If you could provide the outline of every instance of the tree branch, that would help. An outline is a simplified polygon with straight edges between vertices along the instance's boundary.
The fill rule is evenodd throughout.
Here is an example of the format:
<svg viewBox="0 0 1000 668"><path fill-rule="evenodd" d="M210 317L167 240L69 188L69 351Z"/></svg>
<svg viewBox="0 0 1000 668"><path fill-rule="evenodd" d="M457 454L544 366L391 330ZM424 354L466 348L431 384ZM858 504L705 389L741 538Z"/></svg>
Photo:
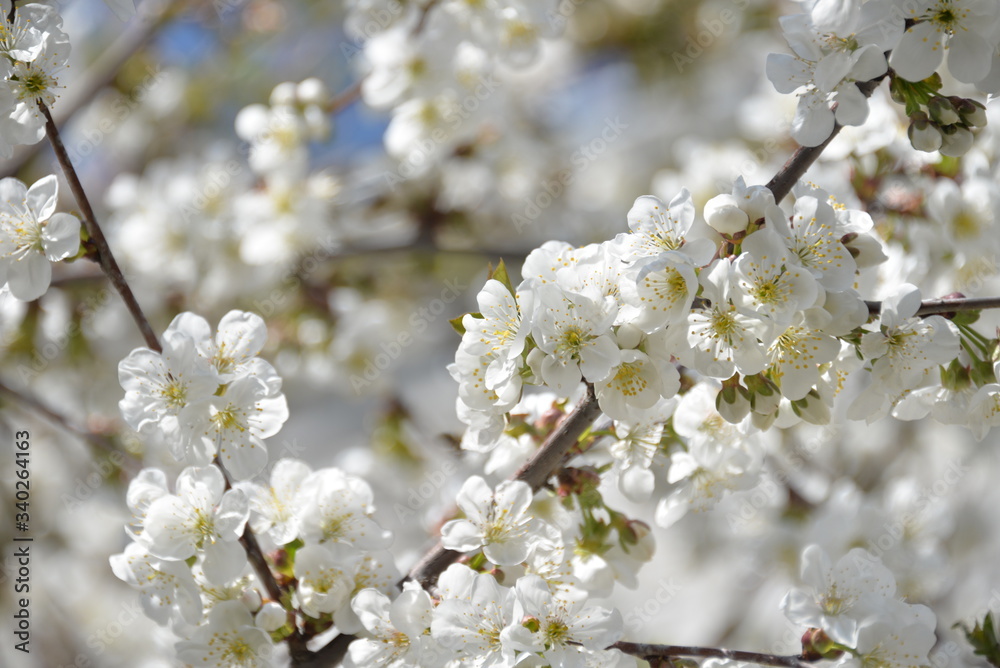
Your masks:
<svg viewBox="0 0 1000 668"><path fill-rule="evenodd" d="M566 453L577 444L579 438L601 413L592 383L587 383L585 396L574 409L547 438L532 458L515 473L510 480L518 480L528 483L534 491L539 489L559 467ZM425 587L433 583L446 568L461 557L461 553L447 549L439 541L435 547L423 557L404 579L415 580Z"/></svg>
<svg viewBox="0 0 1000 668"><path fill-rule="evenodd" d="M665 659L683 657L718 658L746 662L762 665L786 668L808 668L805 663L806 659L801 656L786 656L765 654L753 652L715 648L648 644L621 641L613 645L608 649L618 649L624 653L638 657L648 661L655 659Z"/></svg>
<svg viewBox="0 0 1000 668"><path fill-rule="evenodd" d="M22 390L16 390L0 380L0 394L7 396L52 423L96 448L117 456L122 456L133 474L137 471L138 464L133 456L115 444L112 438L93 431L72 421L68 417L57 412L39 399Z"/></svg>
<svg viewBox="0 0 1000 668"><path fill-rule="evenodd" d="M57 127L47 106L39 99L38 106L45 119L46 132L65 177L82 212L85 226L93 244L97 262L121 296L140 331L148 348L156 352L163 352L158 339L132 292L111 251L103 232L99 226L88 198L63 144Z"/></svg>
<svg viewBox="0 0 1000 668"><path fill-rule="evenodd" d="M257 576L270 598L284 607L282 600L284 591L275 578L252 529L248 522L239 540ZM293 625L293 633L286 638L290 652L294 660L311 656L311 652L307 649L305 640L300 633L297 625ZM229 473L216 454L213 463L223 474L225 483L225 489L229 491L232 487Z"/></svg>
<svg viewBox="0 0 1000 668"><path fill-rule="evenodd" d="M819 157L825 149L837 135L843 127L839 123L835 123L833 131L825 141L815 147L799 147L773 178L767 183L767 187L772 191L776 202L780 202L791 190L798 181ZM866 98L871 96L886 75L882 75L876 79L856 84Z"/></svg>
<svg viewBox="0 0 1000 668"><path fill-rule="evenodd" d="M939 299L923 301L917 311L915 316L923 316L937 314L948 314L967 311L974 311L995 308L1000 308L1000 297L990 297L986 298L969 298ZM874 301L865 301L870 315L880 315L882 302Z"/></svg>

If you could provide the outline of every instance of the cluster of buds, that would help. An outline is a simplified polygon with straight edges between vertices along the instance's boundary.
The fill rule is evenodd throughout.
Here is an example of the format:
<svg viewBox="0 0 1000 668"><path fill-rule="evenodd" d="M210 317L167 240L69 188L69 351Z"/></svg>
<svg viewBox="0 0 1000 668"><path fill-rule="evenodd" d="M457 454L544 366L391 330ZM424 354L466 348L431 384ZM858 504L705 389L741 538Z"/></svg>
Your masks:
<svg viewBox="0 0 1000 668"><path fill-rule="evenodd" d="M933 96L928 103L926 112L921 111L911 115L908 135L914 148L927 152L938 150L945 156L959 157L963 155L971 148L973 141L973 129L985 126L987 122L986 110L984 105L977 101L957 96Z"/></svg>
<svg viewBox="0 0 1000 668"><path fill-rule="evenodd" d="M943 156L960 157L971 148L974 136L972 130L984 127L987 122L986 108L981 102L958 96L944 96L937 94L942 85L940 77L937 73L921 82L910 82L894 76L889 89L895 102L905 105L910 122L908 133L911 144L915 149L927 152L940 151Z"/></svg>

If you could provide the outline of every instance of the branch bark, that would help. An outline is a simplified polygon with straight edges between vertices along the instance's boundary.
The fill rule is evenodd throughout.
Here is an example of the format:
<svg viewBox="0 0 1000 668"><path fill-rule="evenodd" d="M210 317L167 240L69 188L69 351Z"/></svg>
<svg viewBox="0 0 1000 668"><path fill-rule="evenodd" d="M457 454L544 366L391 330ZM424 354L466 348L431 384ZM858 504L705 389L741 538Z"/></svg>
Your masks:
<svg viewBox="0 0 1000 668"><path fill-rule="evenodd" d="M791 190L798 181L819 157L825 149L839 133L842 127L839 123L835 123L834 128L830 136L820 145L812 147L799 147L773 178L767 183L767 187L772 191L776 202L780 202ZM862 93L866 98L871 96L886 75L883 75L875 79L857 84Z"/></svg>
<svg viewBox="0 0 1000 668"><path fill-rule="evenodd" d="M1000 308L1000 297L990 297L986 298L962 298L929 300L923 301L917 311L915 316L922 316L938 314L948 314L967 311L973 311L996 308ZM880 315L882 303L875 301L865 301L870 315Z"/></svg>
<svg viewBox="0 0 1000 668"><path fill-rule="evenodd" d="M807 668L804 656L790 656L774 655L745 651L716 648L649 644L621 641L610 647L648 661L655 659L666 659L683 657L718 658L784 668Z"/></svg>
<svg viewBox="0 0 1000 668"><path fill-rule="evenodd" d="M601 413L593 386L587 382L585 395L574 409L545 440L532 458L517 471L511 479L523 481L531 486L532 490L538 490L554 474L561 464L565 455L576 445L580 437ZM415 580L425 587L433 583L442 572L459 558L462 554L445 548L440 541L417 564L410 572L406 579Z"/></svg>

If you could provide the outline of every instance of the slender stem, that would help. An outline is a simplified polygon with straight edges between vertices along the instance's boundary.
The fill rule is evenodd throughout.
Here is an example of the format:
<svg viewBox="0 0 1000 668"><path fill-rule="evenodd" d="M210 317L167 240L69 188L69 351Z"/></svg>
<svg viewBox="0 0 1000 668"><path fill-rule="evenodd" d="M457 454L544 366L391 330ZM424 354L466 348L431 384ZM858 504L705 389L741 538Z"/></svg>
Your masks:
<svg viewBox="0 0 1000 668"><path fill-rule="evenodd" d="M252 566L269 597L276 602L284 606L283 599L284 591L275 578L260 546L255 534L249 524L246 524L239 541L243 547ZM293 657L306 657L311 655L306 646L305 640L295 625L293 632L287 639L291 653ZM226 491L232 488L230 474L216 455L213 464L223 473Z"/></svg>
<svg viewBox="0 0 1000 668"><path fill-rule="evenodd" d="M39 100L38 106L46 121L46 132L58 161L82 212L85 226L93 244L97 261L123 299L127 308L135 321L148 347L157 352L162 351L159 341L130 288L115 259L100 227L85 191L66 151L57 127L47 106Z"/></svg>
<svg viewBox="0 0 1000 668"><path fill-rule="evenodd" d="M964 298L927 300L922 302L915 315L920 316L954 313L968 311L976 311L985 309L1000 308L1000 297L990 297L986 298ZM867 301L866 305L870 315L880 315L882 303L875 301Z"/></svg>
<svg viewBox="0 0 1000 668"><path fill-rule="evenodd" d="M335 114L349 106L359 98L362 90L362 81L359 80L346 89L342 91L332 98L327 104L325 109L328 113Z"/></svg>
<svg viewBox="0 0 1000 668"><path fill-rule="evenodd" d="M532 458L515 473L510 480L518 480L528 483L534 491L544 485L562 463L564 457L577 443L579 438L601 413L600 408L592 385L587 383L585 396L574 409L547 438ZM449 550L440 541L411 570L406 579L414 580L425 586L431 585L445 569L461 557L461 553Z"/></svg>
<svg viewBox="0 0 1000 668"><path fill-rule="evenodd" d="M7 23L13 23L15 19L16 15L16 10L17 0L11 0L11 7L9 12L6 17Z"/></svg>
<svg viewBox="0 0 1000 668"><path fill-rule="evenodd" d="M655 659L665 659L683 657L718 658L746 662L762 665L795 668L805 668L807 659L801 656L793 656L773 655L754 652L716 648L635 643L622 641L610 647L648 661Z"/></svg>
<svg viewBox="0 0 1000 668"><path fill-rule="evenodd" d="M7 396L41 416L51 423L56 425L91 445L112 455L123 457L129 468L133 473L137 471L138 465L134 457L116 445L111 438L103 434L97 433L80 425L54 410L42 401L23 390L17 390L9 386L6 382L0 381L0 394Z"/></svg>
<svg viewBox="0 0 1000 668"><path fill-rule="evenodd" d="M780 202L791 190L798 181L819 157L825 149L839 133L843 126L837 122L829 137L819 145L811 147L799 147L773 178L768 182L767 187L772 191L776 202ZM870 97L885 76L885 74L875 79L857 84L859 88L865 97Z"/></svg>

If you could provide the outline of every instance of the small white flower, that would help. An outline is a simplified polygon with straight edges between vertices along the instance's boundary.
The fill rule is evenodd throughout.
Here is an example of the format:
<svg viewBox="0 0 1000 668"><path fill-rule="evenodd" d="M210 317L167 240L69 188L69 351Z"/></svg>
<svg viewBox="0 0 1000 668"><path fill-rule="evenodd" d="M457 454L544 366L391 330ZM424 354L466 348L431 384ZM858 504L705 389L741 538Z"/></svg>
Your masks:
<svg viewBox="0 0 1000 668"><path fill-rule="evenodd" d="M539 576L528 575L518 579L515 586L517 604L515 618L530 618L538 629L533 631L523 625L514 626L510 632L510 640L516 649L535 653L554 668L576 668L583 665L585 655L592 651L603 650L619 640L623 629L622 617L618 611L590 605L586 597L566 598L553 595L547 583Z"/></svg>
<svg viewBox="0 0 1000 668"><path fill-rule="evenodd" d="M365 481L333 468L327 468L312 473L302 482L295 498L295 513L300 519L300 536L307 544L331 542L345 543L361 550L385 549L391 542L391 534L380 527L371 517L374 511L372 490Z"/></svg>
<svg viewBox="0 0 1000 668"><path fill-rule="evenodd" d="M784 598L781 605L787 617L795 623L810 627L823 629L833 641L851 647L857 647L859 630L877 619L886 601L894 597L896 588L895 578L882 562L862 548L855 548L842 557L835 565L818 545L810 545L802 552L801 579L809 589L792 589Z"/></svg>
<svg viewBox="0 0 1000 668"><path fill-rule="evenodd" d="M208 617L208 623L197 628L189 640L182 641L177 644L178 659L190 665L218 668L269 668L273 665L271 659L274 651L270 636L263 630L255 626L253 619L243 604L237 601L224 601L214 606Z"/></svg>
<svg viewBox="0 0 1000 668"><path fill-rule="evenodd" d="M734 264L735 282L747 306L781 324L789 323L796 313L812 306L816 301L818 294L818 286L812 275L805 269L792 263L791 257L780 236L772 230L762 229L748 236L742 243L742 253Z"/></svg>
<svg viewBox="0 0 1000 668"><path fill-rule="evenodd" d="M343 544L327 543L323 545L312 545L301 548L295 554L294 574L298 582L296 593L298 603L302 611L313 617L319 617L323 614L336 612L346 603L355 586L353 575L359 555Z"/></svg>
<svg viewBox="0 0 1000 668"><path fill-rule="evenodd" d="M701 373L713 378L728 379L738 370L747 376L760 372L765 366L764 349L757 337L763 323L759 318L734 304L731 298L732 266L728 259L720 259L701 273L700 280L703 290L703 296L709 303L692 311L688 317L687 342L692 348L679 353L681 360Z"/></svg>
<svg viewBox="0 0 1000 668"><path fill-rule="evenodd" d="M350 644L347 665L358 668L378 667L393 668L404 668L424 665L421 661L425 654L435 656L440 651L428 633L432 618L432 605L430 596L415 583L407 582L402 593L393 602L384 594L374 589L366 589L357 594L351 604L370 638L359 638Z"/></svg>
<svg viewBox="0 0 1000 668"><path fill-rule="evenodd" d="M1000 17L1000 5L989 0L896 0L897 10L901 12L901 16L914 22L906 31L891 55L889 62L900 77L916 82L931 76L942 62L945 52L949 53L948 66L954 78L966 83L978 83L990 73L994 51L997 46L995 26Z"/></svg>
<svg viewBox="0 0 1000 668"><path fill-rule="evenodd" d="M300 519L295 511L294 500L302 483L312 472L310 467L302 461L286 458L278 461L271 472L270 485L266 488L260 485L251 483L242 483L237 486L245 490L250 499L251 517L251 525L255 533L268 535L276 545L284 545L294 540L298 535Z"/></svg>
<svg viewBox="0 0 1000 668"><path fill-rule="evenodd" d="M610 330L618 312L617 305L611 296L599 301L586 295L567 292L547 284L539 287L539 300L533 323L533 338L545 356L541 363L541 379L557 393L567 394L573 391L583 378L591 382L604 381L621 359L621 354Z"/></svg>
<svg viewBox="0 0 1000 668"><path fill-rule="evenodd" d="M453 591L448 595L443 595L440 605L435 609L431 627L432 636L442 646L454 652L458 658L474 661L481 668L496 668L515 665L515 651L506 641L507 630L514 623L515 594L513 589L500 586L491 574L476 574L467 567L459 566L450 568L452 579L458 569L463 569L471 580L466 591Z"/></svg>
<svg viewBox="0 0 1000 668"><path fill-rule="evenodd" d="M146 615L162 626L178 615L187 623L195 626L202 618L202 605L199 588L187 564L181 561L170 561L155 557L141 544L132 541L126 548L124 552L110 557L112 570L116 576L140 592L140 602Z"/></svg>
<svg viewBox="0 0 1000 668"><path fill-rule="evenodd" d="M58 182L53 174L38 181L29 188L15 178L0 179L0 280L5 280L13 296L21 301L32 301L42 296L49 287L52 272L51 263L76 255L80 245L80 222L76 217L66 213L56 213L58 190Z"/></svg>
<svg viewBox="0 0 1000 668"><path fill-rule="evenodd" d="M239 575L247 560L242 546L238 543L249 515L249 501L243 491L234 489L226 491L223 475L216 466L202 468L190 467L181 472L176 483L177 494L161 496L149 505L144 521L140 540L154 556L168 560L185 560L199 553L204 553L203 569L210 582L224 584Z"/></svg>
<svg viewBox="0 0 1000 668"><path fill-rule="evenodd" d="M504 481L497 486L495 492L480 476L472 476L463 485L457 497L458 506L466 515L465 519L451 520L441 528L442 542L446 548L462 552L469 552L482 547L487 558L496 565L507 566L522 563L528 556L537 522L527 512L533 496L529 485L521 481Z"/></svg>
<svg viewBox="0 0 1000 668"><path fill-rule="evenodd" d="M705 239L694 239L689 242L686 238L695 221L695 209L689 190L683 189L666 205L658 198L651 196L638 197L627 215L630 232L618 235L614 241L618 254L627 262L634 262L645 257L656 257L667 251L681 251L690 257L696 266L706 264L714 251L713 244Z"/></svg>

